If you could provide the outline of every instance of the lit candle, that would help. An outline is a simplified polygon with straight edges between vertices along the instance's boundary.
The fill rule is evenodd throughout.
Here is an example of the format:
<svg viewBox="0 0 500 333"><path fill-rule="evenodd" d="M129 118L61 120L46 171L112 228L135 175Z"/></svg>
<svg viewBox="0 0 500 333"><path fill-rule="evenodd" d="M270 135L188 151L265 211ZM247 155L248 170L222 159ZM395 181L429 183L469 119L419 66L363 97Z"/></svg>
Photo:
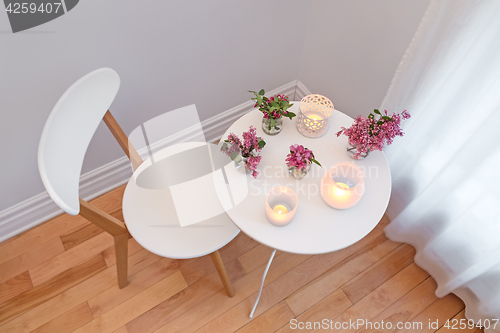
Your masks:
<svg viewBox="0 0 500 333"><path fill-rule="evenodd" d="M308 113L306 114L307 118L308 118L312 120L323 120L324 118L321 114L315 113Z"/></svg>
<svg viewBox="0 0 500 333"><path fill-rule="evenodd" d="M270 223L276 226L284 226L291 222L295 214L298 202L297 196L294 191L289 188L283 186L279 186L272 189L268 194L266 198L266 208L265 212L267 218Z"/></svg>
<svg viewBox="0 0 500 333"><path fill-rule="evenodd" d="M351 207L358 203L364 193L364 177L360 168L352 162L342 162L333 166L323 177L321 181L321 194L325 202L330 206L337 209L346 209ZM339 177L335 177L335 175L343 175Z"/></svg>
<svg viewBox="0 0 500 333"><path fill-rule="evenodd" d="M328 130L331 117L334 111L333 103L327 98L323 96L314 94L304 97L300 102L298 115L296 123L297 130L303 135L310 138L317 138L325 135Z"/></svg>
<svg viewBox="0 0 500 333"><path fill-rule="evenodd" d="M273 209L273 211L279 214L284 214L288 213L288 212L287 208L283 205L276 205Z"/></svg>

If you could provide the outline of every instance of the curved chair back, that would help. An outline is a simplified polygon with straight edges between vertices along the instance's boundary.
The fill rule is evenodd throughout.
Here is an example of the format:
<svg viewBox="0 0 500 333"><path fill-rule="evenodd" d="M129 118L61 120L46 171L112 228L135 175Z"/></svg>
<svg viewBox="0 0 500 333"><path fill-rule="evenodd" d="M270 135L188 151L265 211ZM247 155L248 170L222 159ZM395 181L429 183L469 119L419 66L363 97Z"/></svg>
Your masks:
<svg viewBox="0 0 500 333"><path fill-rule="evenodd" d="M112 103L118 91L120 84L120 79L117 73L109 68L101 68L86 75L73 84L61 97L50 114L43 130L38 151L38 164L42 180L47 191L56 204L69 214L76 215L80 212L79 191L79 180L84 157L89 144L100 122Z"/></svg>

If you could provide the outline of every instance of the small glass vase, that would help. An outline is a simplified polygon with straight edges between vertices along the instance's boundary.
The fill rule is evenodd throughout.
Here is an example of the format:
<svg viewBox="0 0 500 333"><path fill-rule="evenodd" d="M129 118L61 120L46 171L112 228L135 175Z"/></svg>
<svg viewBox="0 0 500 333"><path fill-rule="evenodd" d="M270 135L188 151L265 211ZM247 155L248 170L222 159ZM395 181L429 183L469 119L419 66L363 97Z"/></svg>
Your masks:
<svg viewBox="0 0 500 333"><path fill-rule="evenodd" d="M299 169L295 166L290 167L289 166L288 171L294 178L298 179L301 179L305 177L308 172L311 168L311 164L308 164L306 168L304 169Z"/></svg>
<svg viewBox="0 0 500 333"><path fill-rule="evenodd" d="M366 158L369 154L370 153L370 149L365 153L359 153L359 155L355 156L359 152L357 148L358 146L358 144L354 143L352 143L348 140L346 147L347 153L352 159L358 159L358 160Z"/></svg>
<svg viewBox="0 0 500 333"><path fill-rule="evenodd" d="M235 166L237 170L241 173L243 173L247 174L251 172L252 171L248 168L247 163L248 157L242 157L237 163L235 160Z"/></svg>
<svg viewBox="0 0 500 333"><path fill-rule="evenodd" d="M281 132L283 124L283 118L275 119L274 120L274 126L271 126L272 119L268 118L263 118L262 121L262 128L265 133L269 135L275 135Z"/></svg>

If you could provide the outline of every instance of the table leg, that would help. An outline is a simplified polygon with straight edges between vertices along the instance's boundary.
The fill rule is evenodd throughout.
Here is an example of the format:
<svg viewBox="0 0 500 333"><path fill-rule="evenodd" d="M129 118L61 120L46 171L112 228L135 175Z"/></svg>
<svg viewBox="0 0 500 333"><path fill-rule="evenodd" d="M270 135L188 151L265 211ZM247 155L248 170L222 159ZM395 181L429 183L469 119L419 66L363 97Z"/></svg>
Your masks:
<svg viewBox="0 0 500 333"><path fill-rule="evenodd" d="M261 296L261 295L265 280L266 277L271 264L276 252L276 250L275 248L271 255L265 270L263 275L260 288L259 293L252 310L249 316L251 319L253 316L255 311Z"/></svg>

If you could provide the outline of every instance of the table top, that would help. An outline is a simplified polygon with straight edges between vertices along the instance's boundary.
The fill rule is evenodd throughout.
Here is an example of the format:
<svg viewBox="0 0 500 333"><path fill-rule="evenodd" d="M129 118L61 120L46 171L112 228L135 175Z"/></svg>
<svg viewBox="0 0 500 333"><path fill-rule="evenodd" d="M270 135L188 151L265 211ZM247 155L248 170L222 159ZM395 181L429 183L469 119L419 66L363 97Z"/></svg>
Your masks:
<svg viewBox="0 0 500 333"><path fill-rule="evenodd" d="M179 259L185 259L198 257L209 254L221 248L229 242L239 233L239 229L234 225L224 212L215 193L213 178L211 174L210 160L205 161L199 157L196 162L189 158L183 158L183 153L192 152L200 156L200 152L207 151L211 144L195 142L189 142L168 147L155 153L152 158L146 159L136 170L127 185L123 199L123 214L125 222L130 233L139 244L151 252L164 257ZM203 222L192 223L194 219L200 220ZM182 223L184 217L189 223ZM192 186L199 190L191 191ZM209 164L208 170L203 163ZM187 190L189 195L184 194ZM168 176L173 173L173 177Z"/></svg>
<svg viewBox="0 0 500 333"><path fill-rule="evenodd" d="M261 172L257 179L241 173L239 177L247 177L248 193L240 203L227 211L228 216L243 232L260 243L279 250L299 254L319 254L332 252L352 245L368 234L379 222L386 210L391 192L391 179L389 166L383 152L375 151L363 160L352 160L347 154L346 149L347 139L344 135L337 138L336 134L342 126L347 127L352 125L353 119L337 110L333 113L328 132L322 138L308 138L301 135L296 128L296 119L284 119L282 132L272 137L264 133L261 128L262 112L255 110L238 119L221 138L225 139L231 132L239 136L252 125L257 129L257 134L267 142L261 153L262 159L258 168ZM353 207L343 210L333 209L325 203L319 191L321 178L331 166L342 161L354 162L363 170L365 178L365 193L359 202ZM283 227L277 227L270 224L265 215L266 194L275 186L286 186L294 190L298 197L297 211L291 223ZM285 159L291 144L300 144L314 152L316 159L322 164L322 168L314 164L304 179L297 180L286 172ZM298 113L299 102L295 102L290 111Z"/></svg>

